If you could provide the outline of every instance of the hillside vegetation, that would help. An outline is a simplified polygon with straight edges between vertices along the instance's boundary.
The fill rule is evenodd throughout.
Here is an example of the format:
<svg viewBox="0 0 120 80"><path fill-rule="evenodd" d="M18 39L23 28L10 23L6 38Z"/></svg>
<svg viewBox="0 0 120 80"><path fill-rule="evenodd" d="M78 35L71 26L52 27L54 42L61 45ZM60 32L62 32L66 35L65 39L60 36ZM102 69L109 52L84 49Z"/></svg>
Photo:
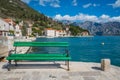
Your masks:
<svg viewBox="0 0 120 80"><path fill-rule="evenodd" d="M11 18L18 21L22 20L25 21L30 21L34 23L33 26L33 27L34 29L32 30L39 32L40 36L42 31L44 28L49 28L51 27L55 29L60 30L64 29L64 27L62 23L54 20L53 19L48 17L43 14L42 14L35 10L30 7L26 4L20 0L0 0L0 17L3 18ZM35 27L39 28L36 30L35 29L37 28L34 28ZM81 30L80 28L79 30Z"/></svg>

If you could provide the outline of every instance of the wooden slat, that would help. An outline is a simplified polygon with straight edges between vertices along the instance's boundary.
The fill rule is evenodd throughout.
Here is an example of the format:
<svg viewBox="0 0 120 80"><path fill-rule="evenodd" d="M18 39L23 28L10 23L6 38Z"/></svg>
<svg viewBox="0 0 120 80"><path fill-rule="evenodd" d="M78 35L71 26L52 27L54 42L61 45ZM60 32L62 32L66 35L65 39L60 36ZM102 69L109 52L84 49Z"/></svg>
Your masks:
<svg viewBox="0 0 120 80"><path fill-rule="evenodd" d="M17 53L15 54L11 54L10 57L51 57L49 56L54 57L61 57L59 56L63 57L67 55L68 54L62 53L63 54L59 53L49 53L51 54L46 53L42 53L38 54L39 53L35 54L36 53L32 54L34 53L30 54L30 53L25 54L21 54Z"/></svg>
<svg viewBox="0 0 120 80"><path fill-rule="evenodd" d="M14 46L17 47L22 47L26 46L27 47L31 46L32 48L32 46L35 47L68 47L69 46L68 42L14 42Z"/></svg>
<svg viewBox="0 0 120 80"><path fill-rule="evenodd" d="M7 57L7 60L60 60L58 61L66 60L70 60L72 58L70 57Z"/></svg>

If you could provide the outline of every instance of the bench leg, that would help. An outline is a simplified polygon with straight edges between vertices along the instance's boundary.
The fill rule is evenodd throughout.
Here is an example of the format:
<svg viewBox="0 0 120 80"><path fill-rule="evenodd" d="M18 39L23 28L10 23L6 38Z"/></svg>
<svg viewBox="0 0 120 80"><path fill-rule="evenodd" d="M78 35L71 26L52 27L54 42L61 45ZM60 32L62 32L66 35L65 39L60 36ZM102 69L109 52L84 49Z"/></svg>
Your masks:
<svg viewBox="0 0 120 80"><path fill-rule="evenodd" d="M67 65L67 61L65 61L65 65Z"/></svg>
<svg viewBox="0 0 120 80"><path fill-rule="evenodd" d="M11 64L11 60L9 60L8 65L8 71L10 71Z"/></svg>
<svg viewBox="0 0 120 80"><path fill-rule="evenodd" d="M69 61L70 60L66 61L67 67L67 71L69 71Z"/></svg>
<svg viewBox="0 0 120 80"><path fill-rule="evenodd" d="M15 59L15 66L17 66L17 61Z"/></svg>

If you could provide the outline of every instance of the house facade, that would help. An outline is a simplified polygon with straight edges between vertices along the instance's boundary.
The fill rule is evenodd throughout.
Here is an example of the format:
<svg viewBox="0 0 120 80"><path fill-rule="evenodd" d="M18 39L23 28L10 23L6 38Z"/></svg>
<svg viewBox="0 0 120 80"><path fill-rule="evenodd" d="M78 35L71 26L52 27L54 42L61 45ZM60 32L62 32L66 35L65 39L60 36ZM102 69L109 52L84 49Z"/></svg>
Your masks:
<svg viewBox="0 0 120 80"><path fill-rule="evenodd" d="M10 25L2 19L0 19L0 36L8 36L9 32Z"/></svg>
<svg viewBox="0 0 120 80"><path fill-rule="evenodd" d="M22 33L19 25L17 24L16 23L14 31L15 37L22 37Z"/></svg>
<svg viewBox="0 0 120 80"><path fill-rule="evenodd" d="M45 36L50 37L60 37L67 36L67 34L65 30L56 30L51 28L47 28L44 30Z"/></svg>
<svg viewBox="0 0 120 80"><path fill-rule="evenodd" d="M55 30L51 28L45 28L45 29L44 33L45 31L45 36L50 37L55 37Z"/></svg>
<svg viewBox="0 0 120 80"><path fill-rule="evenodd" d="M5 22L9 24L9 30L15 31L14 30L15 22L13 22L13 20L9 18L5 19L3 19Z"/></svg>
<svg viewBox="0 0 120 80"><path fill-rule="evenodd" d="M86 31L85 31L81 33L81 36L88 36L90 34Z"/></svg>
<svg viewBox="0 0 120 80"><path fill-rule="evenodd" d="M21 37L22 35L21 29L20 26L23 26L23 21L19 22L21 23L16 24L12 19L8 18L3 20L9 24L9 31L12 31L13 32L15 37Z"/></svg>
<svg viewBox="0 0 120 80"><path fill-rule="evenodd" d="M59 38L60 37L66 36L66 31L64 30L58 30L58 34L57 32Z"/></svg>

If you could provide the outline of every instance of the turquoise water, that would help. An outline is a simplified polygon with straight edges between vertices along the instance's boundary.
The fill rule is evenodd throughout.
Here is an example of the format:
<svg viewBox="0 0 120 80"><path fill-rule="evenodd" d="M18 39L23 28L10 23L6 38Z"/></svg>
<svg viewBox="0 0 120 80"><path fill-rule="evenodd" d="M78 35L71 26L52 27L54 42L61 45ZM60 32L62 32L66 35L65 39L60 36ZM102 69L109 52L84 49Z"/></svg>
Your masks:
<svg viewBox="0 0 120 80"><path fill-rule="evenodd" d="M120 66L120 37L118 36L97 36L95 37L72 37L56 38L39 38L35 41L42 41L40 42L46 41L44 42L48 41L46 42L56 41L69 42L70 46L69 47L70 54L72 58L72 61L76 61L91 62L99 62L102 60L100 59L107 58L111 59L111 62L113 65ZM44 49L44 50L49 51L51 51L52 53L53 50L57 52L57 51L60 52L58 51L63 51L63 49L55 48L38 48L40 51ZM103 43L105 44L102 44Z"/></svg>

